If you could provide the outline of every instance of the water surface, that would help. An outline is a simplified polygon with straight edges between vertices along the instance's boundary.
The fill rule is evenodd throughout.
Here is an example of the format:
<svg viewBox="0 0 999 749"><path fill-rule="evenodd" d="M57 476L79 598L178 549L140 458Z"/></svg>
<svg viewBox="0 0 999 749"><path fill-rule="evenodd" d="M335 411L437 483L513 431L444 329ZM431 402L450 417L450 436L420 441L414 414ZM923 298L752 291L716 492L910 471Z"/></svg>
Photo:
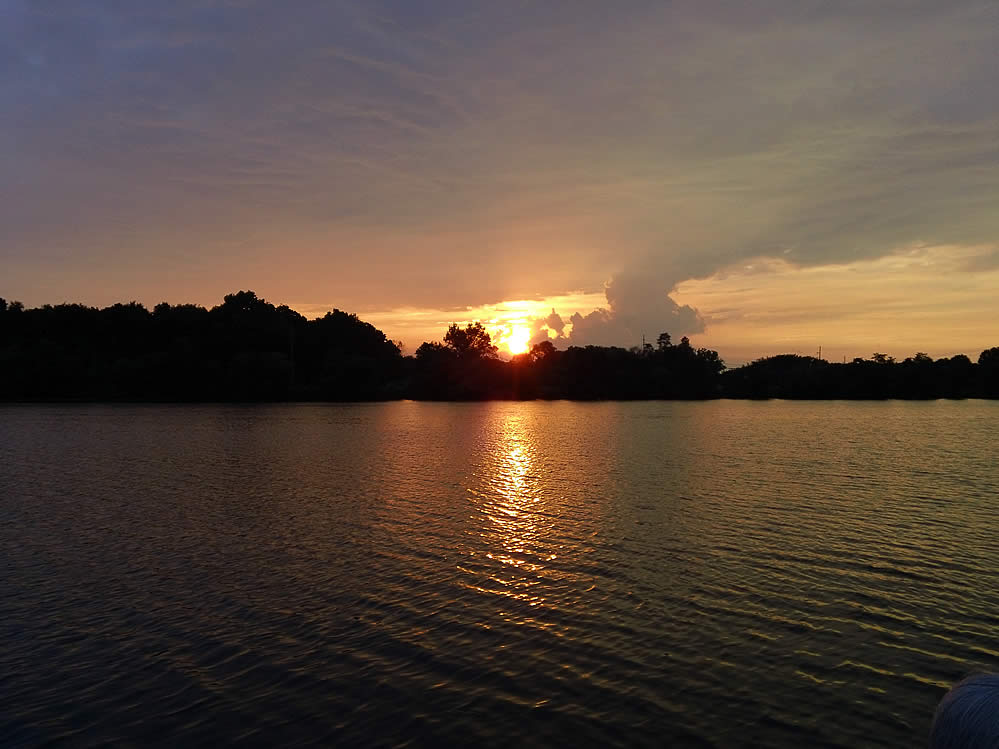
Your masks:
<svg viewBox="0 0 999 749"><path fill-rule="evenodd" d="M835 403L717 401L704 403L532 403L154 407L30 406L0 408L0 745L6 746L195 745L534 746L918 746L924 742L933 708L949 683L975 669L999 670L999 472L995 439L999 402Z"/></svg>

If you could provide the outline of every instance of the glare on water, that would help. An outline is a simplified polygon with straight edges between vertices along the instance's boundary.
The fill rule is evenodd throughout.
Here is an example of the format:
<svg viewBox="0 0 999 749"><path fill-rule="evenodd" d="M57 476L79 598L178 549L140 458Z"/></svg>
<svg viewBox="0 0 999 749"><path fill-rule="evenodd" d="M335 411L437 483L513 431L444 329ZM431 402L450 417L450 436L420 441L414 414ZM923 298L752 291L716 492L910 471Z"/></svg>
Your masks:
<svg viewBox="0 0 999 749"><path fill-rule="evenodd" d="M0 553L11 573L0 577L0 702L7 709L0 744L28 746L49 742L217 744L245 735L262 744L496 744L633 746L919 745L944 687L972 670L999 670L994 613L999 608L998 457L991 437L999 405L990 403L518 403L247 407L22 407L2 409L0 440Z"/></svg>

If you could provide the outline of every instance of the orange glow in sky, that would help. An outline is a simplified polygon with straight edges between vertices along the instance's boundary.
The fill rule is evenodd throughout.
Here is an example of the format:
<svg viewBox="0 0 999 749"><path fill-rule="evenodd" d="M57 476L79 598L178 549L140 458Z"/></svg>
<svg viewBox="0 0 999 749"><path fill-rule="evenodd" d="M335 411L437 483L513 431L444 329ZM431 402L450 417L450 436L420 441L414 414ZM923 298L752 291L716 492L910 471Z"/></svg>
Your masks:
<svg viewBox="0 0 999 749"><path fill-rule="evenodd" d="M529 344L531 337L531 330L526 324L514 324L511 328L508 334L503 340L510 353L514 355L525 353L529 350Z"/></svg>
<svg viewBox="0 0 999 749"><path fill-rule="evenodd" d="M0 2L0 91L17 101L16 116L0 116L0 265L0 296L32 307L67 302L104 307L119 302L219 305L225 295L244 289L315 319L335 309L358 315L413 355L423 342L441 341L450 324L482 323L503 358L548 339L557 347L596 345L639 347L665 332L719 352L729 365L784 352L841 361L883 352L902 360L920 351L936 357L978 353L999 343L999 158L994 67L999 39L998 2L827 3L769 0L763 12L724 2L576 3L568 14L555 3L299 2L293 17L279 3L184 0L157 4L157 12L112 12L109 3L77 3L56 18L49 2Z"/></svg>

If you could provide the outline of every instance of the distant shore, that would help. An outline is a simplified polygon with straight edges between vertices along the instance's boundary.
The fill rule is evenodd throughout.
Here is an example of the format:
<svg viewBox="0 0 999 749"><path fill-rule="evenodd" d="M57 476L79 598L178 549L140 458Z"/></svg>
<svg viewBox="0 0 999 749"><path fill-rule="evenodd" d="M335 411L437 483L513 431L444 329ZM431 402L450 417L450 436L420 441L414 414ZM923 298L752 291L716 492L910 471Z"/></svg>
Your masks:
<svg viewBox="0 0 999 749"><path fill-rule="evenodd" d="M285 306L274 306L247 290L225 296L222 304L209 309L195 305L158 304L152 311L135 302L98 309L76 304L47 305L32 309L0 299L0 403L90 402L204 403L269 402L363 402L407 399L429 401L543 400L696 400L717 399L911 400L999 398L999 346L983 350L974 361L964 354L935 360L921 352L899 362L883 353L841 364L792 353L768 357L728 370L715 350L695 347L685 336L675 343L667 331L641 347L572 346L560 351L549 339L534 344L529 351L502 361L482 324L451 325L440 342L424 342L408 357L383 332L355 316L336 309L312 321Z"/></svg>

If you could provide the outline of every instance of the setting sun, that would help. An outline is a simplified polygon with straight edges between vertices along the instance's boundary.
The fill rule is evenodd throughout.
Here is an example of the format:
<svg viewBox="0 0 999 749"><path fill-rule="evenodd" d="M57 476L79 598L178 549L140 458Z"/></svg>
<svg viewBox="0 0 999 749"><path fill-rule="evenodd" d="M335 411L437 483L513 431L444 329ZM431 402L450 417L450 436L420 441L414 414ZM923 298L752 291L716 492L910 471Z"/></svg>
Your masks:
<svg viewBox="0 0 999 749"><path fill-rule="evenodd" d="M516 355L526 353L529 349L529 344L531 336L531 331L528 326L518 324L511 327L509 335L503 340L511 354Z"/></svg>

